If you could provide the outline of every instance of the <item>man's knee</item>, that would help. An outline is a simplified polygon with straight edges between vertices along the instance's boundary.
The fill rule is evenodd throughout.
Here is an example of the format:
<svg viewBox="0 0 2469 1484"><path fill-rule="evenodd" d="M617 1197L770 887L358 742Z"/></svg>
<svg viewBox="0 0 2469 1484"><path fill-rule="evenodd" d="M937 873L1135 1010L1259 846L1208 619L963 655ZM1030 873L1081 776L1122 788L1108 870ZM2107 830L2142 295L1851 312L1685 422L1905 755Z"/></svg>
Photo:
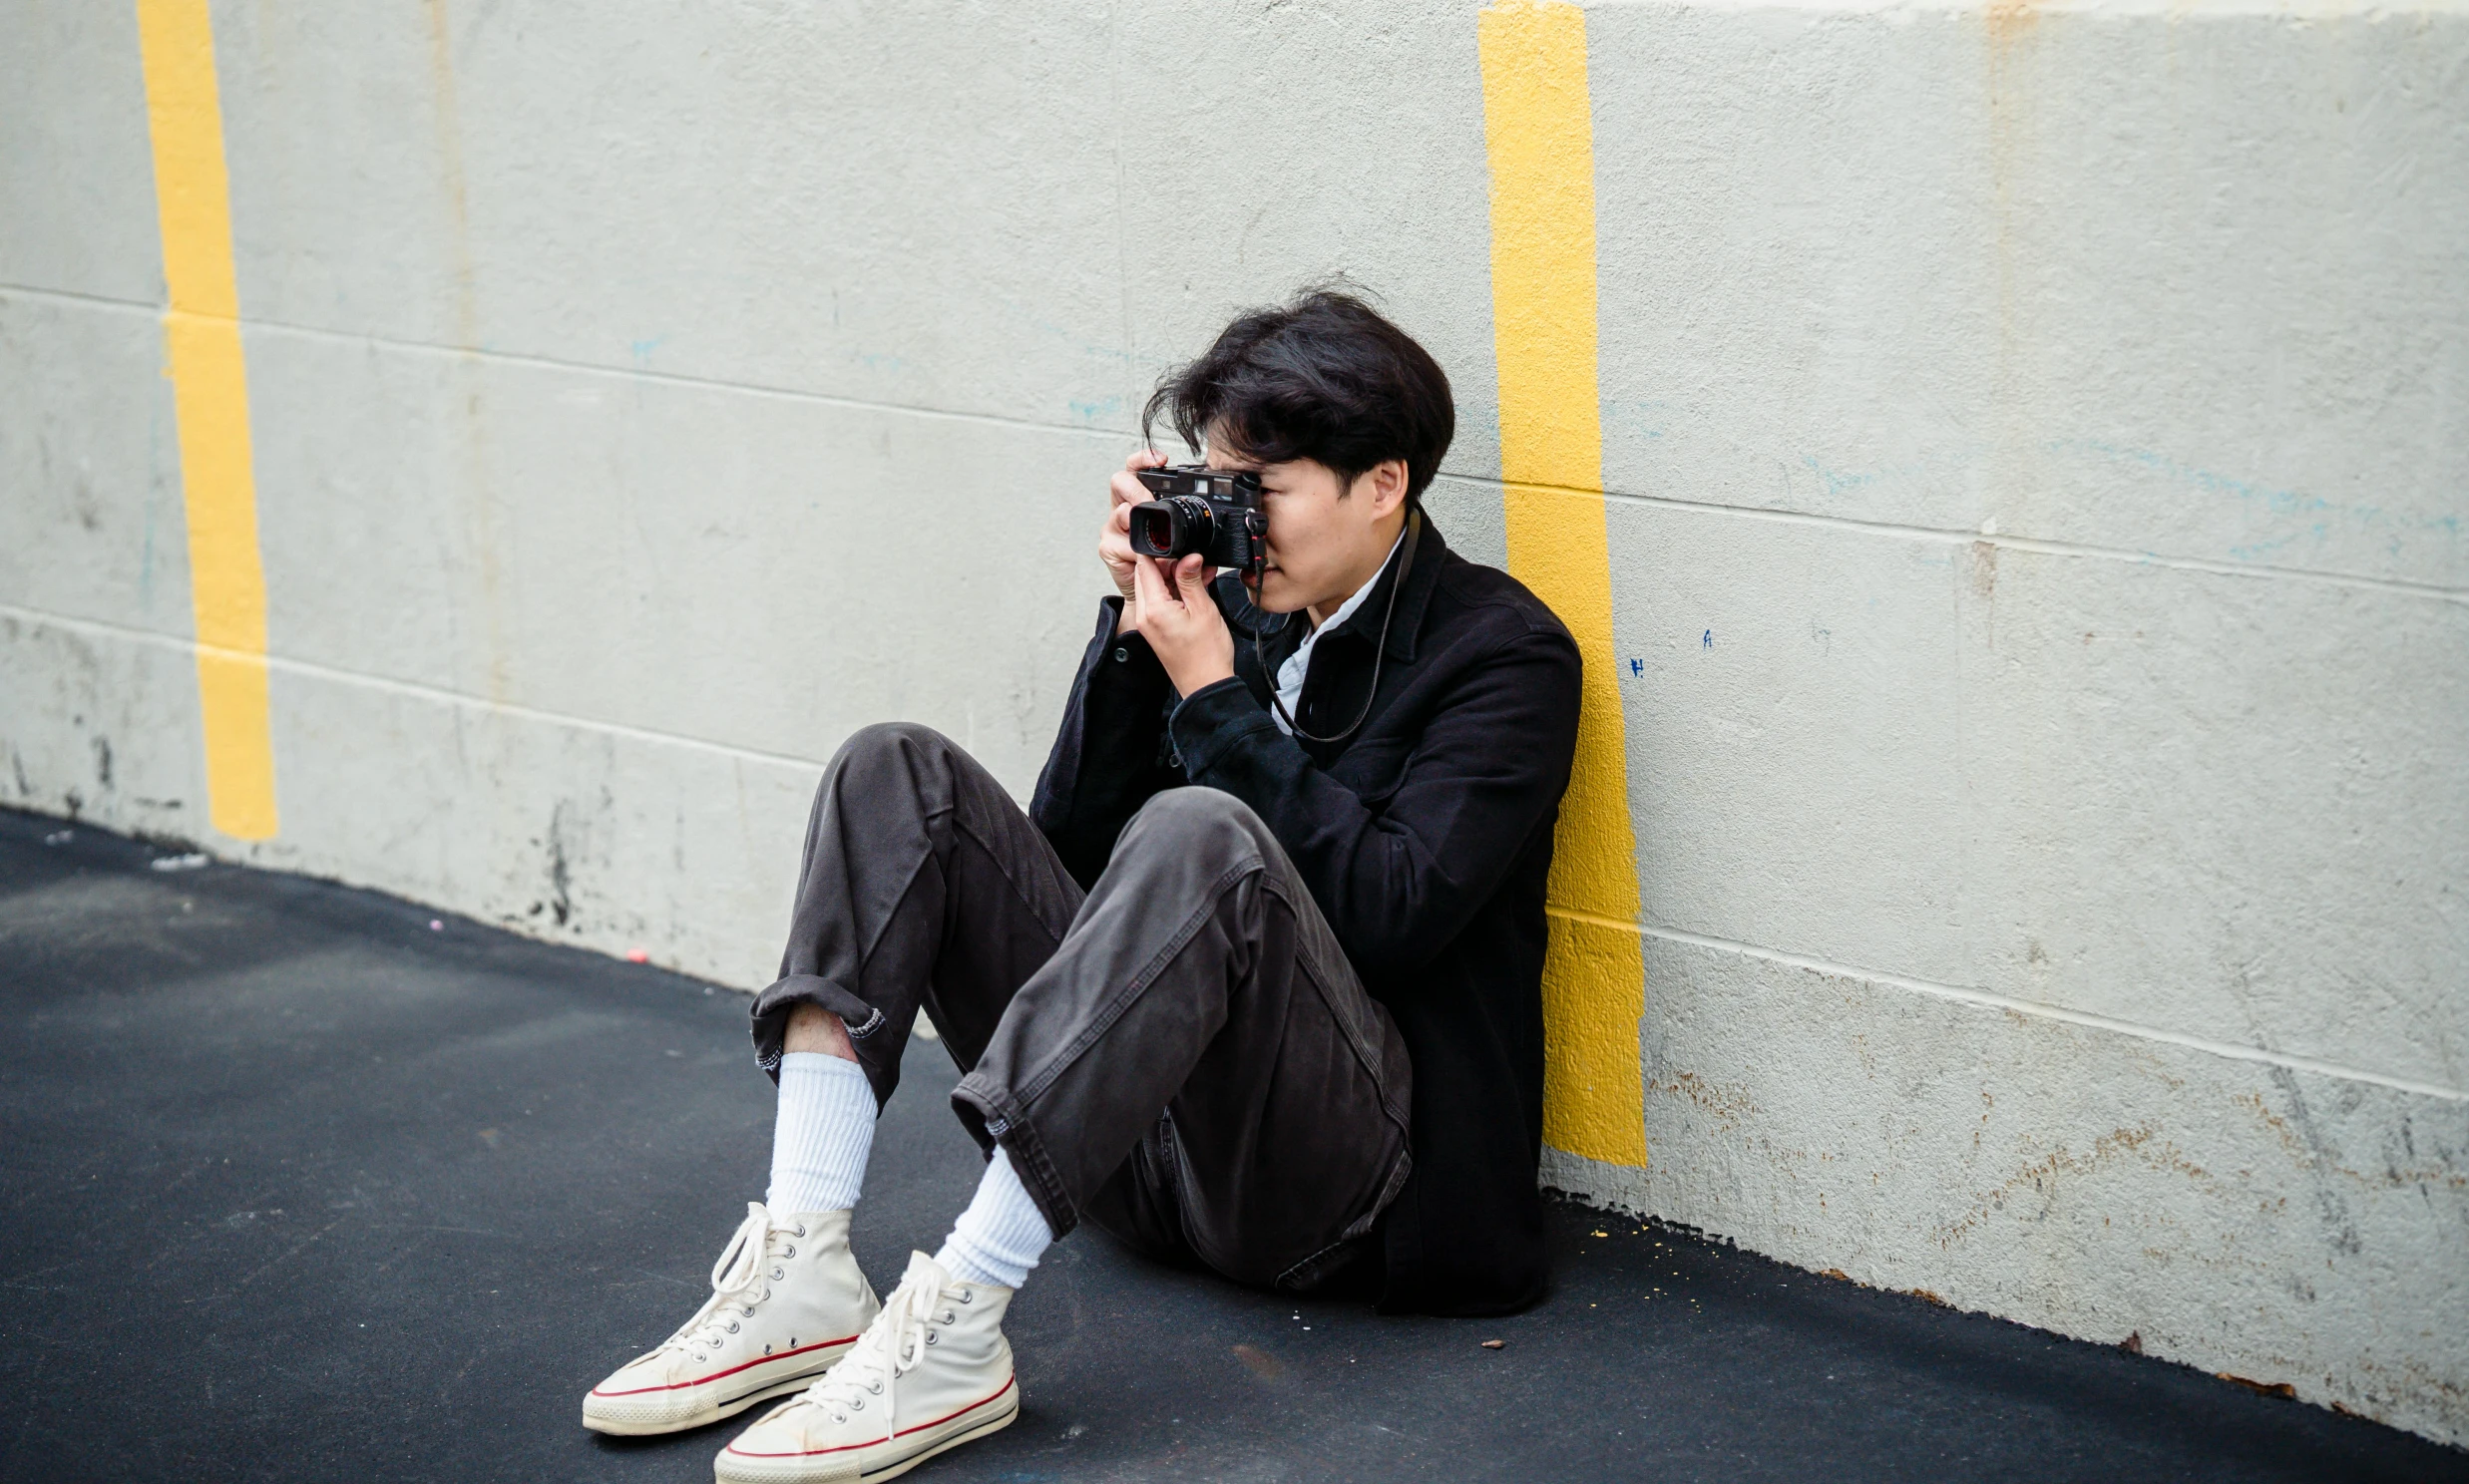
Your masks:
<svg viewBox="0 0 2469 1484"><path fill-rule="evenodd" d="M953 751L955 744L932 727L916 722L873 723L858 730L844 742L827 771L826 782L845 772L872 779L894 772L911 772L919 762Z"/></svg>
<svg viewBox="0 0 2469 1484"><path fill-rule="evenodd" d="M948 769L948 760L958 747L934 728L913 721L870 724L851 735L841 746L818 784L815 805L817 819L828 806L870 815L888 808L898 812L912 806L899 803L942 792L931 780Z"/></svg>
<svg viewBox="0 0 2469 1484"><path fill-rule="evenodd" d="M1264 822L1244 802L1223 791L1198 785L1163 791L1151 797L1135 815L1119 840L1116 853L1154 851L1174 856L1230 863L1261 856L1264 842L1273 838Z"/></svg>
<svg viewBox="0 0 2469 1484"><path fill-rule="evenodd" d="M931 726L915 722L897 721L871 724L860 729L849 737L840 750L837 761L845 763L934 752L951 748L950 740Z"/></svg>

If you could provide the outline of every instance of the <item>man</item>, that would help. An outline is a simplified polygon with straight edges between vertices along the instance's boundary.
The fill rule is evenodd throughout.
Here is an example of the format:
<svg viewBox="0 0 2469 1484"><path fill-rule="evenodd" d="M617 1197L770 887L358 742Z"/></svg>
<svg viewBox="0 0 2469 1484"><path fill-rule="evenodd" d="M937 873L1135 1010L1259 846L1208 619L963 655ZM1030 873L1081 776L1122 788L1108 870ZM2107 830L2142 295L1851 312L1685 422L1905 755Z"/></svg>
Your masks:
<svg viewBox="0 0 2469 1484"><path fill-rule="evenodd" d="M714 1269L712 1298L660 1347L618 1369L585 1398L586 1426L633 1434L693 1427L793 1391L715 1460L720 1481L879 1479L1009 1423L1020 1403L1002 1317L1045 1247L1085 1219L1137 1249L1255 1285L1306 1291L1345 1281L1393 1311L1500 1313L1533 1303L1546 1285L1538 1194L1545 883L1578 720L1579 654L1563 626L1516 580L1452 555L1419 508L1454 430L1447 379L1422 347L1355 297L1323 290L1237 318L1199 360L1164 380L1148 406L1216 469L1258 473L1268 552L1258 578L1134 556L1127 525L1155 453L1135 454L1115 477L1098 551L1113 580L1029 812L949 739L916 725L870 727L834 758L815 800L782 975L752 1007L758 1059L780 1084L771 1184ZM933 1259L920 1253L880 1306L847 1247L873 1127L921 1007L965 1071L952 1104L990 1159L979 1191Z"/></svg>

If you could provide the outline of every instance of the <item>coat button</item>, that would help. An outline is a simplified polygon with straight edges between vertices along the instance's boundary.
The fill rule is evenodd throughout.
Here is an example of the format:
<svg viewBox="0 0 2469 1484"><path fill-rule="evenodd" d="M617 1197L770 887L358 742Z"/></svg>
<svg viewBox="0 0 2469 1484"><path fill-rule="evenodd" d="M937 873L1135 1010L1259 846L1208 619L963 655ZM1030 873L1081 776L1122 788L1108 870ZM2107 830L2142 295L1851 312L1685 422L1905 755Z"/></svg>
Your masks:
<svg viewBox="0 0 2469 1484"><path fill-rule="evenodd" d="M1117 646L1113 651L1112 656L1116 662L1128 662L1128 647Z"/></svg>

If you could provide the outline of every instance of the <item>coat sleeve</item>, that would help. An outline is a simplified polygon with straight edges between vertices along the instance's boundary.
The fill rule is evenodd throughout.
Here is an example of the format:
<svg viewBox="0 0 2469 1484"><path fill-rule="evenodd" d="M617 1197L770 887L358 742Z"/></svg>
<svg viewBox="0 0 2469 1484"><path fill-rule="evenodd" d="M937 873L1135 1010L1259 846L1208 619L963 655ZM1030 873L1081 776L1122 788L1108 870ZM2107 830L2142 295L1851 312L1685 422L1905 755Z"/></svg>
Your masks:
<svg viewBox="0 0 2469 1484"><path fill-rule="evenodd" d="M1296 864L1350 958L1371 979L1392 980L1427 963L1494 892L1537 830L1552 818L1570 775L1579 709L1580 658L1572 640L1557 628L1531 627L1511 636L1473 665L1429 717L1406 763L1400 786L1376 807L1316 765L1239 680L1220 681L1183 700L1168 725L1190 781L1232 792L1263 818Z"/></svg>
<svg viewBox="0 0 2469 1484"><path fill-rule="evenodd" d="M1029 815L1083 890L1092 886L1105 865L1120 830L1150 796L1181 781L1159 755L1171 682L1144 637L1136 632L1116 635L1121 599L1111 597L1102 602L1096 629L1076 674L1058 733L1031 800Z"/></svg>

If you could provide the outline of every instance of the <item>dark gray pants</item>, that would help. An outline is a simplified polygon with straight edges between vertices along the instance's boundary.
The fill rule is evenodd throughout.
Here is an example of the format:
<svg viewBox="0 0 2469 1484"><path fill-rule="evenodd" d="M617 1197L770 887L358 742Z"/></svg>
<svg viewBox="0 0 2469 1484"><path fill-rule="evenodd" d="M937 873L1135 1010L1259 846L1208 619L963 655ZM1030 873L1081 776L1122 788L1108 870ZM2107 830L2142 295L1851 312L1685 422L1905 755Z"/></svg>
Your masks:
<svg viewBox="0 0 2469 1484"><path fill-rule="evenodd" d="M753 1012L758 1057L775 1074L791 1007L813 1001L841 1016L881 1104L892 1095L910 1028L924 1006L964 1073L952 1102L982 1146L999 1141L1057 1237L1085 1218L1138 1249L1254 1284L1307 1289L1348 1263L1407 1176L1411 1067L1394 1021L1366 992L1280 845L1248 806L1220 791L1185 787L1155 796L1122 831L1104 873L1085 897L1031 821L974 758L930 728L895 723L861 730L837 754L817 792L781 978L758 997Z"/></svg>

